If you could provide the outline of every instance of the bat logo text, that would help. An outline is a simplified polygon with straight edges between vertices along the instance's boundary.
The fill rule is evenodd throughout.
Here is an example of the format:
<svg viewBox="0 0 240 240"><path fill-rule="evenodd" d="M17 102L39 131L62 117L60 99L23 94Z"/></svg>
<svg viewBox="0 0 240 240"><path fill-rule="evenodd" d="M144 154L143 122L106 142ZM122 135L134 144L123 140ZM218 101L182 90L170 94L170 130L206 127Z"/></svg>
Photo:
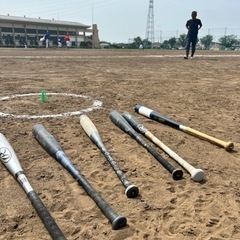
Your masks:
<svg viewBox="0 0 240 240"><path fill-rule="evenodd" d="M4 163L6 163L10 161L11 159L11 153L8 148L3 147L1 148L0 149L0 160Z"/></svg>

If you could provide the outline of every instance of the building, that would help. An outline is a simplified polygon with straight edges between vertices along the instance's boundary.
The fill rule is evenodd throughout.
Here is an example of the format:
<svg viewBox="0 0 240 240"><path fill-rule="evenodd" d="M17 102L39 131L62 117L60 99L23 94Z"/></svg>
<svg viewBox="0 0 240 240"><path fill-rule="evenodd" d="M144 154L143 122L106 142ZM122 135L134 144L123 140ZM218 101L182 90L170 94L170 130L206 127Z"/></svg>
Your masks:
<svg viewBox="0 0 240 240"><path fill-rule="evenodd" d="M0 15L0 46L5 47L22 47L26 45L30 47L40 47L44 46L44 42L39 41L49 30L50 36L49 46L57 46L59 37L63 40L67 32L70 36L72 47L80 47L81 42L91 41L93 48L99 45L98 31L96 24L90 29L91 26L82 24L77 22L54 20L55 19L50 20L38 18L19 17L6 15L6 16ZM89 39L86 33L89 33L93 36ZM92 42L93 39L96 42Z"/></svg>

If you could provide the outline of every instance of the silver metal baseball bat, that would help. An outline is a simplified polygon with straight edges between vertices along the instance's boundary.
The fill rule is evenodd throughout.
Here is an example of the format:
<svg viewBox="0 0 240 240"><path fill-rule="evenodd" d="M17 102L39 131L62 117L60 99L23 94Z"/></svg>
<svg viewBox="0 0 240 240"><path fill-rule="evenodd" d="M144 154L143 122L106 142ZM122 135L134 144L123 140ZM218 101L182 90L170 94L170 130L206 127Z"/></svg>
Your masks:
<svg viewBox="0 0 240 240"><path fill-rule="evenodd" d="M0 134L0 160L3 164L14 177L15 177L26 193L32 204L39 216L49 233L54 240L66 240L65 236L64 235L60 229L39 197L35 191L34 191L27 178L16 155L14 150L5 136L1 133Z"/></svg>

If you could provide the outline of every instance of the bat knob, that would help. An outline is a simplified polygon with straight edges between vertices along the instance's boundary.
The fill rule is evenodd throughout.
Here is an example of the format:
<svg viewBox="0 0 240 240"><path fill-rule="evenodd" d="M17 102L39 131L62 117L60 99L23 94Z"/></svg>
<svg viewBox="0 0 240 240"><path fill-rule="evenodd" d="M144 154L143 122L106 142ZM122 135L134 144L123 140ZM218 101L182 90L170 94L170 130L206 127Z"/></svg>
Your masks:
<svg viewBox="0 0 240 240"><path fill-rule="evenodd" d="M117 230L121 228L126 226L127 222L127 219L126 218L122 216L119 216L115 218L112 223L112 228L113 230Z"/></svg>
<svg viewBox="0 0 240 240"><path fill-rule="evenodd" d="M139 191L138 187L134 185L131 185L126 188L125 193L126 194L128 198L134 198L138 196L139 192Z"/></svg>
<svg viewBox="0 0 240 240"><path fill-rule="evenodd" d="M228 151L229 151L233 150L234 146L235 145L231 142L227 142L225 146L225 150Z"/></svg>
<svg viewBox="0 0 240 240"><path fill-rule="evenodd" d="M182 178L183 174L183 171L180 169L175 169L172 173L172 177L174 180L178 180Z"/></svg>
<svg viewBox="0 0 240 240"><path fill-rule="evenodd" d="M191 173L191 177L193 181L199 182L203 180L204 178L204 171L201 169L194 169Z"/></svg>

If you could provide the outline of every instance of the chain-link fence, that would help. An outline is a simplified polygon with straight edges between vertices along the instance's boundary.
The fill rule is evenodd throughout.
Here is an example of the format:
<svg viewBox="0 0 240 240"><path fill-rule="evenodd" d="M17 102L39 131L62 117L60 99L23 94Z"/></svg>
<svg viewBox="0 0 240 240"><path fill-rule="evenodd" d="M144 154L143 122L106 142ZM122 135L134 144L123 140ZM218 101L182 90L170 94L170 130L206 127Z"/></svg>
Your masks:
<svg viewBox="0 0 240 240"><path fill-rule="evenodd" d="M235 35L239 40L240 38L240 28L230 28L224 27L226 28L203 28L199 30L198 38L199 36L199 38L203 37L207 35L212 35L213 37L213 42L218 42L221 37L229 35ZM159 42L161 43L165 41L166 40L168 40L173 37L177 38L182 34L187 34L187 29L181 29L179 30L161 30L155 31L155 35L154 33L155 38L155 42Z"/></svg>

